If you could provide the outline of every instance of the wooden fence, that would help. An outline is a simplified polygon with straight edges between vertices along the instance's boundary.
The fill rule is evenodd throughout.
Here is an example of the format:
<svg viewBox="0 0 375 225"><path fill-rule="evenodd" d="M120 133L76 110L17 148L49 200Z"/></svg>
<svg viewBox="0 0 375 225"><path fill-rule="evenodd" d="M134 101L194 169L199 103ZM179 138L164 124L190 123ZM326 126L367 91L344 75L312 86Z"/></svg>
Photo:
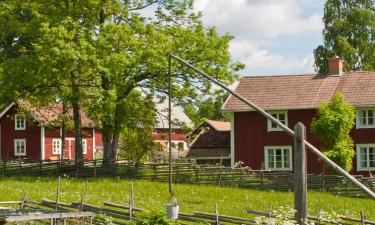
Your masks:
<svg viewBox="0 0 375 225"><path fill-rule="evenodd" d="M84 201L68 203L61 202L57 202L53 200L45 199L38 201L33 200L23 197L20 201L0 202L0 205L17 205L23 210L39 211L38 217L29 219L32 220L39 220L51 215L50 211L57 211L61 215L71 216L73 214L76 216L92 216L84 213L93 213L98 216L94 217L93 224L103 224L103 221L99 220L104 218L97 215L103 215L106 219L110 219L112 224L118 224L122 225L129 224L131 220L135 221L139 220L140 213L146 211L144 208L131 207L130 205L124 205L120 203L104 202L102 206L94 205L86 203ZM256 224L256 218L262 217L272 219L276 217L270 212L265 212L253 210L247 210L249 217L245 218L238 217L219 214L219 212L215 213L200 212L186 213L180 212L176 224L186 225L197 224L201 224L214 225L218 224L225 225L251 225ZM315 224L321 225L330 224L363 224L375 224L375 221L366 220L363 214L358 218L346 216L338 216L334 221L329 219L318 216L308 216L309 220ZM58 220L63 220L64 224L71 224L66 217L55 218L55 221L48 222L43 224L60 224ZM26 216L18 216L17 219L22 218ZM0 214L0 221L2 218ZM264 222L263 224L269 224Z"/></svg>
<svg viewBox="0 0 375 225"><path fill-rule="evenodd" d="M62 165L57 161L3 161L0 165L0 176L49 176L86 177L116 177L130 179L139 179L153 181L168 182L168 164L141 164L137 166L132 165L124 161L120 161L104 164L102 160L84 161L83 166L77 167L74 163L70 162ZM278 172L247 170L242 168L234 169L227 167L221 167L209 165L202 166L189 163L173 163L173 182L180 183L211 185L227 186L263 190L288 191L293 191L293 174L289 172ZM308 175L307 180L309 189L328 191L340 195L361 197L367 196L343 177L335 175ZM355 176L358 180L370 188L374 190L375 179L371 177Z"/></svg>

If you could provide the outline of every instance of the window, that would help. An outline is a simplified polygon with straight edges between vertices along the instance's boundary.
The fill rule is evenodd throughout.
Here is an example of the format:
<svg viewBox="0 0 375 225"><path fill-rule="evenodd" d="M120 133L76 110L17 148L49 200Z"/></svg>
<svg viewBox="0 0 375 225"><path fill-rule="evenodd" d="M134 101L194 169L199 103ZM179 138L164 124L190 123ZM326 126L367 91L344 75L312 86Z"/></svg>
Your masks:
<svg viewBox="0 0 375 225"><path fill-rule="evenodd" d="M357 171L362 171L375 170L375 144L358 144L357 147Z"/></svg>
<svg viewBox="0 0 375 225"><path fill-rule="evenodd" d="M289 146L269 146L265 147L265 161L266 169L269 170L292 170L292 164L291 159L292 161L291 151L291 147Z"/></svg>
<svg viewBox="0 0 375 225"><path fill-rule="evenodd" d="M26 139L14 139L14 146L15 156L26 156Z"/></svg>
<svg viewBox="0 0 375 225"><path fill-rule="evenodd" d="M60 154L61 150L61 139L53 139L52 142L52 154Z"/></svg>
<svg viewBox="0 0 375 225"><path fill-rule="evenodd" d="M287 126L288 124L287 111L271 111L273 112L269 112L272 116L280 121ZM281 129L277 124L272 122L270 119L267 123L268 131L282 131L282 127Z"/></svg>
<svg viewBox="0 0 375 225"><path fill-rule="evenodd" d="M83 154L87 154L87 139L82 139L82 144Z"/></svg>
<svg viewBox="0 0 375 225"><path fill-rule="evenodd" d="M368 108L366 109L358 109L356 114L356 128L375 128L375 120L374 122L375 114L375 108Z"/></svg>
<svg viewBox="0 0 375 225"><path fill-rule="evenodd" d="M24 130L26 129L26 125L25 116L22 114L16 114L15 117L15 130Z"/></svg>

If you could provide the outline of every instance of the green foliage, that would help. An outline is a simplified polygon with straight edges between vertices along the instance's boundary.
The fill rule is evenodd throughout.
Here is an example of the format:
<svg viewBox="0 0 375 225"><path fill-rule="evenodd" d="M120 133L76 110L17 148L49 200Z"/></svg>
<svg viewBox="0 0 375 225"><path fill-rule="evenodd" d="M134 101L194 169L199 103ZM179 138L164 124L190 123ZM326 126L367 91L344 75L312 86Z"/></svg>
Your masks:
<svg viewBox="0 0 375 225"><path fill-rule="evenodd" d="M346 61L345 68L346 71L368 70L375 70L375 2L372 0L327 0L325 4L323 22L324 20L324 26L323 35L324 41L323 45L319 45L314 51L316 70L323 73L328 72L327 58L338 56L342 57Z"/></svg>
<svg viewBox="0 0 375 225"><path fill-rule="evenodd" d="M36 0L31 3L18 0L0 2L0 32L0 43L4 43L0 49L0 77L4 85L0 91L0 97L6 99L24 97L36 98L41 102L48 102L58 99L65 102L79 103L90 110L90 116L102 125L104 140L104 159L116 157L119 136L128 119L123 111L127 107L129 94L136 88L142 90L146 96L160 96L167 91L168 78L167 73L169 53L173 53L185 59L226 84L232 84L238 77L237 72L244 66L231 60L228 48L232 36L228 34L220 35L214 27L205 28L200 20L201 15L194 12L192 0L162 0L158 1L140 0L132 1L112 0L50 1ZM195 106L206 100L203 96L215 93L211 83L185 67L173 61L172 68L174 101L181 105L192 99L197 99ZM155 7L153 18L147 18L141 14L144 7Z"/></svg>
<svg viewBox="0 0 375 225"><path fill-rule="evenodd" d="M213 96L207 97L203 100L194 102L190 102L184 105L184 110L188 117L191 119L195 126L197 126L201 123L209 119L211 120L228 121L229 119L221 110L222 106L229 95L225 91L217 90Z"/></svg>
<svg viewBox="0 0 375 225"><path fill-rule="evenodd" d="M171 225L174 223L171 221L169 221L164 213L157 211L151 211L153 212L149 212L141 214L139 217L136 218L140 220L136 220L138 221L131 223L134 225Z"/></svg>
<svg viewBox="0 0 375 225"><path fill-rule="evenodd" d="M333 97L330 103L322 104L318 110L318 119L314 119L311 124L311 129L314 134L323 141L324 141L327 146L324 150L324 152L330 159L334 161L340 166L347 171L352 170L352 161L355 154L353 149L354 145L349 133L354 126L355 114L355 109L346 103L342 94L337 91Z"/></svg>
<svg viewBox="0 0 375 225"><path fill-rule="evenodd" d="M124 125L121 129L121 135L119 151L119 156L130 160L135 163L139 163L142 158L155 150L157 146L154 140L152 135L152 131L156 122L155 109L155 105L151 97L143 97L138 91L133 91L123 103L122 108L118 107L121 111L122 117L127 119L121 123Z"/></svg>

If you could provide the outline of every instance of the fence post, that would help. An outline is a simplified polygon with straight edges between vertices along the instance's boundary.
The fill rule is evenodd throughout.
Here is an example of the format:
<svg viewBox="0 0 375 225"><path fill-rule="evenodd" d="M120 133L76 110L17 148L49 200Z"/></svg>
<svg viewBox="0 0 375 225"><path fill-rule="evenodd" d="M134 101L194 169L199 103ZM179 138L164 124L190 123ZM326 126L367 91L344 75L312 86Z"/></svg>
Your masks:
<svg viewBox="0 0 375 225"><path fill-rule="evenodd" d="M97 173L97 162L95 158L94 163L94 176L96 179Z"/></svg>
<svg viewBox="0 0 375 225"><path fill-rule="evenodd" d="M360 212L361 220L361 225L365 225L365 219L364 212L362 211Z"/></svg>
<svg viewBox="0 0 375 225"><path fill-rule="evenodd" d="M294 138L294 202L296 213L296 219L298 223L302 224L307 218L307 182L306 159L306 153L304 141L306 136L306 128L302 123L298 122L294 128L295 137Z"/></svg>
<svg viewBox="0 0 375 225"><path fill-rule="evenodd" d="M3 167L3 175L5 178L6 170L7 160L4 160Z"/></svg>

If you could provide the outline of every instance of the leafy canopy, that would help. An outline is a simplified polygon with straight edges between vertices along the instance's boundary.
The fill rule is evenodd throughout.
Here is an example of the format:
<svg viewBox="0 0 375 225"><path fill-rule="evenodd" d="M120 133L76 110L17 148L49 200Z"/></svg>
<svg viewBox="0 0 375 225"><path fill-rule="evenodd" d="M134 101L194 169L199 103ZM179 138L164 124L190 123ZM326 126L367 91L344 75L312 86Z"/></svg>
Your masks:
<svg viewBox="0 0 375 225"><path fill-rule="evenodd" d="M318 119L314 119L311 124L311 131L328 146L323 150L327 157L328 157L348 172L352 169L352 161L355 153L353 149L354 145L352 140L349 134L354 125L355 115L355 109L346 103L342 94L338 92L332 97L331 103L321 104L318 110Z"/></svg>
<svg viewBox="0 0 375 225"><path fill-rule="evenodd" d="M314 51L315 63L315 67L317 71L324 73L328 72L327 58L338 56L342 57L346 62L345 67L345 71L371 70L375 70L375 1L371 0L327 0L324 9L324 15L323 19L324 23L323 37L324 41L323 45L319 45Z"/></svg>

